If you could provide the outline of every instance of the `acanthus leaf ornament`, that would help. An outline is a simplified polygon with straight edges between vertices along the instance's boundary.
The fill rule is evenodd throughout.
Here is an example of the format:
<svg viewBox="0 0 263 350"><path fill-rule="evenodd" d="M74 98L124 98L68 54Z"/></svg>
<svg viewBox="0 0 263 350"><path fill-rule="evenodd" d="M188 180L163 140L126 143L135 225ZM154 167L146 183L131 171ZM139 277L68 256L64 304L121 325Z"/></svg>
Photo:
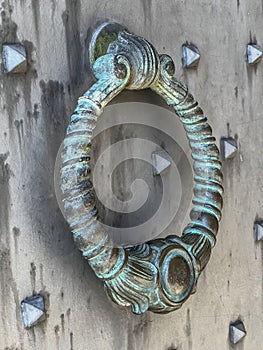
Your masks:
<svg viewBox="0 0 263 350"><path fill-rule="evenodd" d="M116 304L131 308L134 313L140 314L148 310L158 313L165 313L178 309L195 290L198 278L210 258L211 250L215 243L218 226L221 216L223 187L219 152L206 117L186 87L174 78L174 63L168 55L159 55L152 45L143 38L130 33L119 25L109 22L100 26L91 41L90 54L93 71L97 81L78 101L78 105L72 115L63 144L61 175L61 189L63 196L64 209L76 244L98 277L103 280L108 295ZM99 213L95 205L95 194L91 179L90 156L93 131L104 107L124 89L140 90L150 88L164 99L167 104L172 107L184 126L192 152L194 163L195 180L193 206L190 216L191 221L184 230L181 237L174 235L169 236L165 239L157 239L129 248L115 247L98 218Z"/></svg>

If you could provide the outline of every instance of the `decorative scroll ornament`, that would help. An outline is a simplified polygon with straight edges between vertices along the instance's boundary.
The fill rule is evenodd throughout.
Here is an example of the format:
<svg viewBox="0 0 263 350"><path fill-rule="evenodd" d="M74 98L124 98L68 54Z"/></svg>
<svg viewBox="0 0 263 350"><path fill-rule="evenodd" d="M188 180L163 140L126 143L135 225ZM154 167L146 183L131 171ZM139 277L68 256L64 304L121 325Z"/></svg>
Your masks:
<svg viewBox="0 0 263 350"><path fill-rule="evenodd" d="M93 71L97 81L84 95L79 98L77 107L72 115L63 144L61 176L61 187L65 213L74 237L75 243L98 277L103 280L108 295L116 304L131 308L133 313L140 314L148 310L158 313L165 313L178 309L195 290L198 277L208 262L212 248L215 244L222 207L222 176L218 150L211 129L203 112L186 87L174 78L174 63L168 55L158 55L154 47L143 38L133 35L116 23L104 23L95 33L91 42L90 53ZM165 239L157 239L129 248L115 247L98 218L99 214L95 205L95 194L91 179L90 158L93 130L104 107L124 89L140 90L150 88L163 98L168 105L172 107L184 126L192 152L195 180L193 206L190 216L191 221L184 230L181 237L174 235L169 236Z"/></svg>

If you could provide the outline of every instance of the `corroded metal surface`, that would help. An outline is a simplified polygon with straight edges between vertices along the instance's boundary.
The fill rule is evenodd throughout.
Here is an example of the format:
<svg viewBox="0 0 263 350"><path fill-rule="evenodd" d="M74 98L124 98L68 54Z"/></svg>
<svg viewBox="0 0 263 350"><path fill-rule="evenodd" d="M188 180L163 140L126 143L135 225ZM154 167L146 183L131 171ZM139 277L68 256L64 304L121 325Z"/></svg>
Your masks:
<svg viewBox="0 0 263 350"><path fill-rule="evenodd" d="M262 148L263 108L263 60L253 67L247 63L246 46L250 42L263 46L263 7L261 1L167 1L124 0L108 1L60 1L2 0L1 5L0 44L23 42L28 54L28 69L26 74L11 75L2 73L0 77L1 94L0 105L1 114L0 155L0 216L1 220L0 267L0 349L39 350L83 349L96 350L172 350L225 350L231 347L228 336L229 323L241 319L249 333L236 348L247 350L262 349L262 269L263 263L262 242L253 240L253 223L263 219L262 193L263 179L258 170L263 168ZM147 312L138 316L114 305L105 298L103 286L74 245L68 226L59 209L53 189L55 160L70 117L78 97L92 85L92 76L87 73L88 52L87 26L106 16L123 22L129 29L151 41L159 51L170 54L176 64L176 78L186 83L208 116L219 146L221 136L237 138L239 149L236 158L223 162L224 186L224 210L216 245L208 265L198 280L197 293L175 312L162 315ZM158 146L164 139L166 151L174 151L157 129L171 131L174 141L181 130L178 118L169 111L149 104L148 91L124 91L105 110L98 123L92 148L92 162L107 147L128 136L141 137L141 124L149 121L152 112L158 136ZM48 293L48 318L32 330L24 330L20 307L21 299L44 290ZM197 70L183 68L181 62L181 47L186 42L197 44L202 56ZM137 160L132 159L114 174L114 181L126 190L130 188L130 180L121 176L123 172L137 179L143 170L137 168ZM166 232L180 233L185 221L175 218ZM124 135L118 131L120 122L131 122L134 115L135 128L130 129L123 124ZM121 155L109 151L109 162L115 165ZM103 192L111 185L106 176L102 175L105 185L100 187ZM185 200L192 188L190 180L183 192ZM143 131L144 138L152 138L152 129ZM164 184L172 190L175 185L169 180ZM97 137L98 132L107 128L104 137ZM172 167L164 176L165 180L173 174ZM129 151L123 148L122 157L129 157ZM129 101L144 101L148 103L118 103ZM159 176L151 179L149 185L159 180ZM149 162L148 173L152 177L152 168ZM141 111L149 111L149 115L142 115ZM108 130L109 123L117 126ZM167 199L164 210L170 207ZM190 150L184 147L188 158ZM108 200L114 203L113 196Z"/></svg>
<svg viewBox="0 0 263 350"><path fill-rule="evenodd" d="M122 29L114 42L112 36L106 53L104 48L96 51L97 58L93 66L93 71L98 81L81 97L71 119L64 142L62 154L61 184L65 213L77 245L98 277L103 280L108 294L113 301L122 306L130 306L134 313L139 314L148 310L160 313L166 313L180 308L183 302L194 292L200 272L205 268L216 240L219 222L221 218L222 200L222 176L218 150L211 129L203 112L186 87L173 77L174 67L172 59L166 55L159 55L151 44L144 39ZM92 144L92 134L100 114L108 103L125 88L136 90L150 88L158 94L173 108L183 124L191 147L194 164L195 181L193 207L190 215L191 221L184 230L181 238L175 235L169 236L165 239L158 239L129 248L115 247L98 218L99 214L95 205L95 194L91 179L90 158L90 151Z"/></svg>

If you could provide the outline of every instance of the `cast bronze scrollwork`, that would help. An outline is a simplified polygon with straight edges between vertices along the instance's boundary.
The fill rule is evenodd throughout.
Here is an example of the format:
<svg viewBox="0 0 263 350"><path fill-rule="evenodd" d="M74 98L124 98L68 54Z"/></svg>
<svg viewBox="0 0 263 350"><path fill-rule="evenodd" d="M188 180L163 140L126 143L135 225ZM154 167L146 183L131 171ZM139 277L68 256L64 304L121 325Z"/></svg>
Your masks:
<svg viewBox="0 0 263 350"><path fill-rule="evenodd" d="M174 78L174 63L168 55L159 55L151 44L143 38L130 33L120 25L112 23L104 23L97 30L91 42L90 57L97 82L78 100L78 104L71 118L63 144L61 176L61 187L65 213L77 245L97 276L104 281L107 293L112 300L119 305L126 307L130 306L134 313L139 314L148 310L158 313L165 313L178 309L195 290L198 277L208 262L212 248L215 244L218 227L221 216L223 187L222 182L221 164L219 160L219 152L206 117L186 87ZM195 179L193 205L190 216L191 221L184 230L181 236L171 235L164 239L157 239L132 247L115 247L98 218L98 213L95 203L95 194L91 179L90 158L90 150L92 146L92 134L104 106L124 89L138 90L150 88L163 98L168 105L172 107L184 126L192 152Z"/></svg>

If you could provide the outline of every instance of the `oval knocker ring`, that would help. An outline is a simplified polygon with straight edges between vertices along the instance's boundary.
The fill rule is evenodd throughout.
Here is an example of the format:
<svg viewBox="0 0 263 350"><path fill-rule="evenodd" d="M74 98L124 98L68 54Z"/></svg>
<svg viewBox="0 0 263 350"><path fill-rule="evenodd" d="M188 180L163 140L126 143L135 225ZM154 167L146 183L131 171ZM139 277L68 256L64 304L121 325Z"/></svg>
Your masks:
<svg viewBox="0 0 263 350"><path fill-rule="evenodd" d="M223 187L222 182L221 164L219 160L219 152L206 117L186 87L174 78L174 63L168 55L158 55L154 47L143 38L130 33L120 25L109 22L101 25L94 34L90 46L90 59L97 82L78 100L78 104L71 118L63 144L61 174L61 188L65 215L72 231L76 244L98 277L104 282L107 293L114 302L125 307L130 306L134 313L139 314L148 310L159 313L165 313L178 309L189 296L194 292L199 275L208 262L212 248L215 244L218 227L221 216ZM193 206L190 216L190 222L183 231L181 237L174 235L154 240L128 248L115 246L98 219L98 212L95 205L95 195L90 173L90 150L92 146L92 134L104 106L124 89L140 90L150 88L163 98L173 109L182 122L188 138L192 153L195 183L194 188Z"/></svg>

